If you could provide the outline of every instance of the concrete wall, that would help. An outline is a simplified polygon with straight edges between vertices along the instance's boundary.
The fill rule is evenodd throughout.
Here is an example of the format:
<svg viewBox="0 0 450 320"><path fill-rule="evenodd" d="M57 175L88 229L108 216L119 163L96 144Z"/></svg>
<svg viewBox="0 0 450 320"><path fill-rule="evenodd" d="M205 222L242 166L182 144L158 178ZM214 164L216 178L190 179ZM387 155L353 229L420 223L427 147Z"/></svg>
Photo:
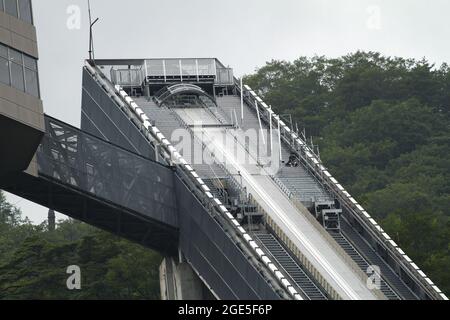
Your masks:
<svg viewBox="0 0 450 320"><path fill-rule="evenodd" d="M40 99L9 86L4 85L0 83L0 116L8 117L23 124L31 127L40 131L45 131L43 112L43 105Z"/></svg>
<svg viewBox="0 0 450 320"><path fill-rule="evenodd" d="M7 134L0 137L0 149L3 153L7 153L9 157L0 157L0 176L12 174L25 170L30 174L37 175L37 166L36 161L32 161L34 154L45 131L43 108L42 101L38 98L5 85L0 84L0 124ZM31 56L37 59L38 55L36 31L34 26L18 19L3 12L0 12L0 43L4 44L8 46Z"/></svg>
<svg viewBox="0 0 450 320"><path fill-rule="evenodd" d="M5 133L0 138L0 149L4 154L8 154L8 157L0 157L0 176L14 174L26 170L30 174L37 176L37 166L35 161L32 161L35 152L45 131L43 108L41 100L11 87L0 84L0 125Z"/></svg>
<svg viewBox="0 0 450 320"><path fill-rule="evenodd" d="M204 294L204 285L188 263L185 262L179 263L172 258L165 258L160 266L160 277L161 299L164 300L204 300L207 298Z"/></svg>
<svg viewBox="0 0 450 320"><path fill-rule="evenodd" d="M38 52L36 30L34 26L5 13L0 10L0 42L19 51L23 52L37 59L38 59Z"/></svg>
<svg viewBox="0 0 450 320"><path fill-rule="evenodd" d="M0 114L9 117L22 123L30 126L39 130L44 131L43 107L40 99L0 83ZM4 44L38 59L37 40L35 27L32 25L0 11L0 43Z"/></svg>

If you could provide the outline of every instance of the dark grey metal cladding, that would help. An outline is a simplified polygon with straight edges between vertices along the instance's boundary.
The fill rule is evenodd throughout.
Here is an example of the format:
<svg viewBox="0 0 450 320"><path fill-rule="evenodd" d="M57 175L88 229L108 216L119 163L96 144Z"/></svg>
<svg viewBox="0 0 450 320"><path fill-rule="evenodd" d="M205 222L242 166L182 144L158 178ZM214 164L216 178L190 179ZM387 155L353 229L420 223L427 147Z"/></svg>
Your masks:
<svg viewBox="0 0 450 320"><path fill-rule="evenodd" d="M253 266L245 256L236 243L231 239L220 225L191 193L180 179L176 184L180 224L180 248L189 262L211 288L220 299L230 300L251 299L273 300L281 298Z"/></svg>
<svg viewBox="0 0 450 320"><path fill-rule="evenodd" d="M35 177L26 173L21 173L8 180L2 178L0 188L18 196L59 212L99 228L170 256L176 255L178 251L178 229L159 222L132 210L102 199L82 190L59 182L58 180L43 176Z"/></svg>
<svg viewBox="0 0 450 320"><path fill-rule="evenodd" d="M150 159L155 160L155 152L153 148L139 131L136 126L108 95L105 91L92 77L84 68L83 71L82 98L82 106L81 129L96 136Z"/></svg>

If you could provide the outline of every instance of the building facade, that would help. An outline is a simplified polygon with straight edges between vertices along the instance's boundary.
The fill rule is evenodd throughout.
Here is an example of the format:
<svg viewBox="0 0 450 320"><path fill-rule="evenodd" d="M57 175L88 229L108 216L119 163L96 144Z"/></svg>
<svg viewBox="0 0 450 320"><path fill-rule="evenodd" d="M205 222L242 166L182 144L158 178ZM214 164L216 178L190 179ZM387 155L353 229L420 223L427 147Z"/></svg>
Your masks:
<svg viewBox="0 0 450 320"><path fill-rule="evenodd" d="M43 107L40 95L38 71L38 51L36 31L33 23L32 4L31 0L0 0L0 126L7 129L8 135L0 137L0 147L1 153L7 153L9 157L0 157L0 176L9 173L13 173L26 170L32 174L36 174L36 166L33 160L34 154L44 133L44 124Z"/></svg>

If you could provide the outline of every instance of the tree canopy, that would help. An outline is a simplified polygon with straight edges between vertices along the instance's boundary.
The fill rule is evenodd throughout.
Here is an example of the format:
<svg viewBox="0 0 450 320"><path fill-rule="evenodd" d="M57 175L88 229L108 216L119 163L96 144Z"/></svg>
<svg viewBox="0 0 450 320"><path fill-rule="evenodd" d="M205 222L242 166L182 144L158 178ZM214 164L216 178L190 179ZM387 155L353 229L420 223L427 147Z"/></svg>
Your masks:
<svg viewBox="0 0 450 320"><path fill-rule="evenodd" d="M84 224L73 220L60 221L55 231L49 230L46 223L38 226L33 225L27 220L22 219L20 211L6 202L4 196L0 192L0 299L147 299L160 299L158 269L162 259L157 253ZM78 265L81 270L81 282L82 290L67 290L66 281L70 275L65 272L70 265Z"/></svg>

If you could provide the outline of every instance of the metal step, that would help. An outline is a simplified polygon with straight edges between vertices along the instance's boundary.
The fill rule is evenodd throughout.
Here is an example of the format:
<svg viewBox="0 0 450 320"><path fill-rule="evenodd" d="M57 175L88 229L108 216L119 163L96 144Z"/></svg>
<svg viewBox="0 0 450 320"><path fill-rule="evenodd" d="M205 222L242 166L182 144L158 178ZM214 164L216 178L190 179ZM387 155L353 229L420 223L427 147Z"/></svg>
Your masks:
<svg viewBox="0 0 450 320"><path fill-rule="evenodd" d="M327 300L326 296L318 287L302 268L291 256L284 248L278 240L270 233L258 232L253 234L260 243L261 243L263 248L270 253L270 255L281 268L289 275L292 280L301 290L306 298L312 300Z"/></svg>
<svg viewBox="0 0 450 320"><path fill-rule="evenodd" d="M373 264L368 263L345 237L341 232L329 232L330 234L336 241L352 259L359 266L363 272L366 272L369 266ZM381 280L380 285L380 291L390 300L399 300L401 299L390 287L382 278ZM383 278L383 273L382 276Z"/></svg>
<svg viewBox="0 0 450 320"><path fill-rule="evenodd" d="M341 219L341 230L344 235L352 244L357 249L363 254L365 258L371 265L375 265L379 266L383 277L389 285L402 299L409 300L417 300L418 298L408 287L394 271L375 251L355 229L350 225L346 219Z"/></svg>

